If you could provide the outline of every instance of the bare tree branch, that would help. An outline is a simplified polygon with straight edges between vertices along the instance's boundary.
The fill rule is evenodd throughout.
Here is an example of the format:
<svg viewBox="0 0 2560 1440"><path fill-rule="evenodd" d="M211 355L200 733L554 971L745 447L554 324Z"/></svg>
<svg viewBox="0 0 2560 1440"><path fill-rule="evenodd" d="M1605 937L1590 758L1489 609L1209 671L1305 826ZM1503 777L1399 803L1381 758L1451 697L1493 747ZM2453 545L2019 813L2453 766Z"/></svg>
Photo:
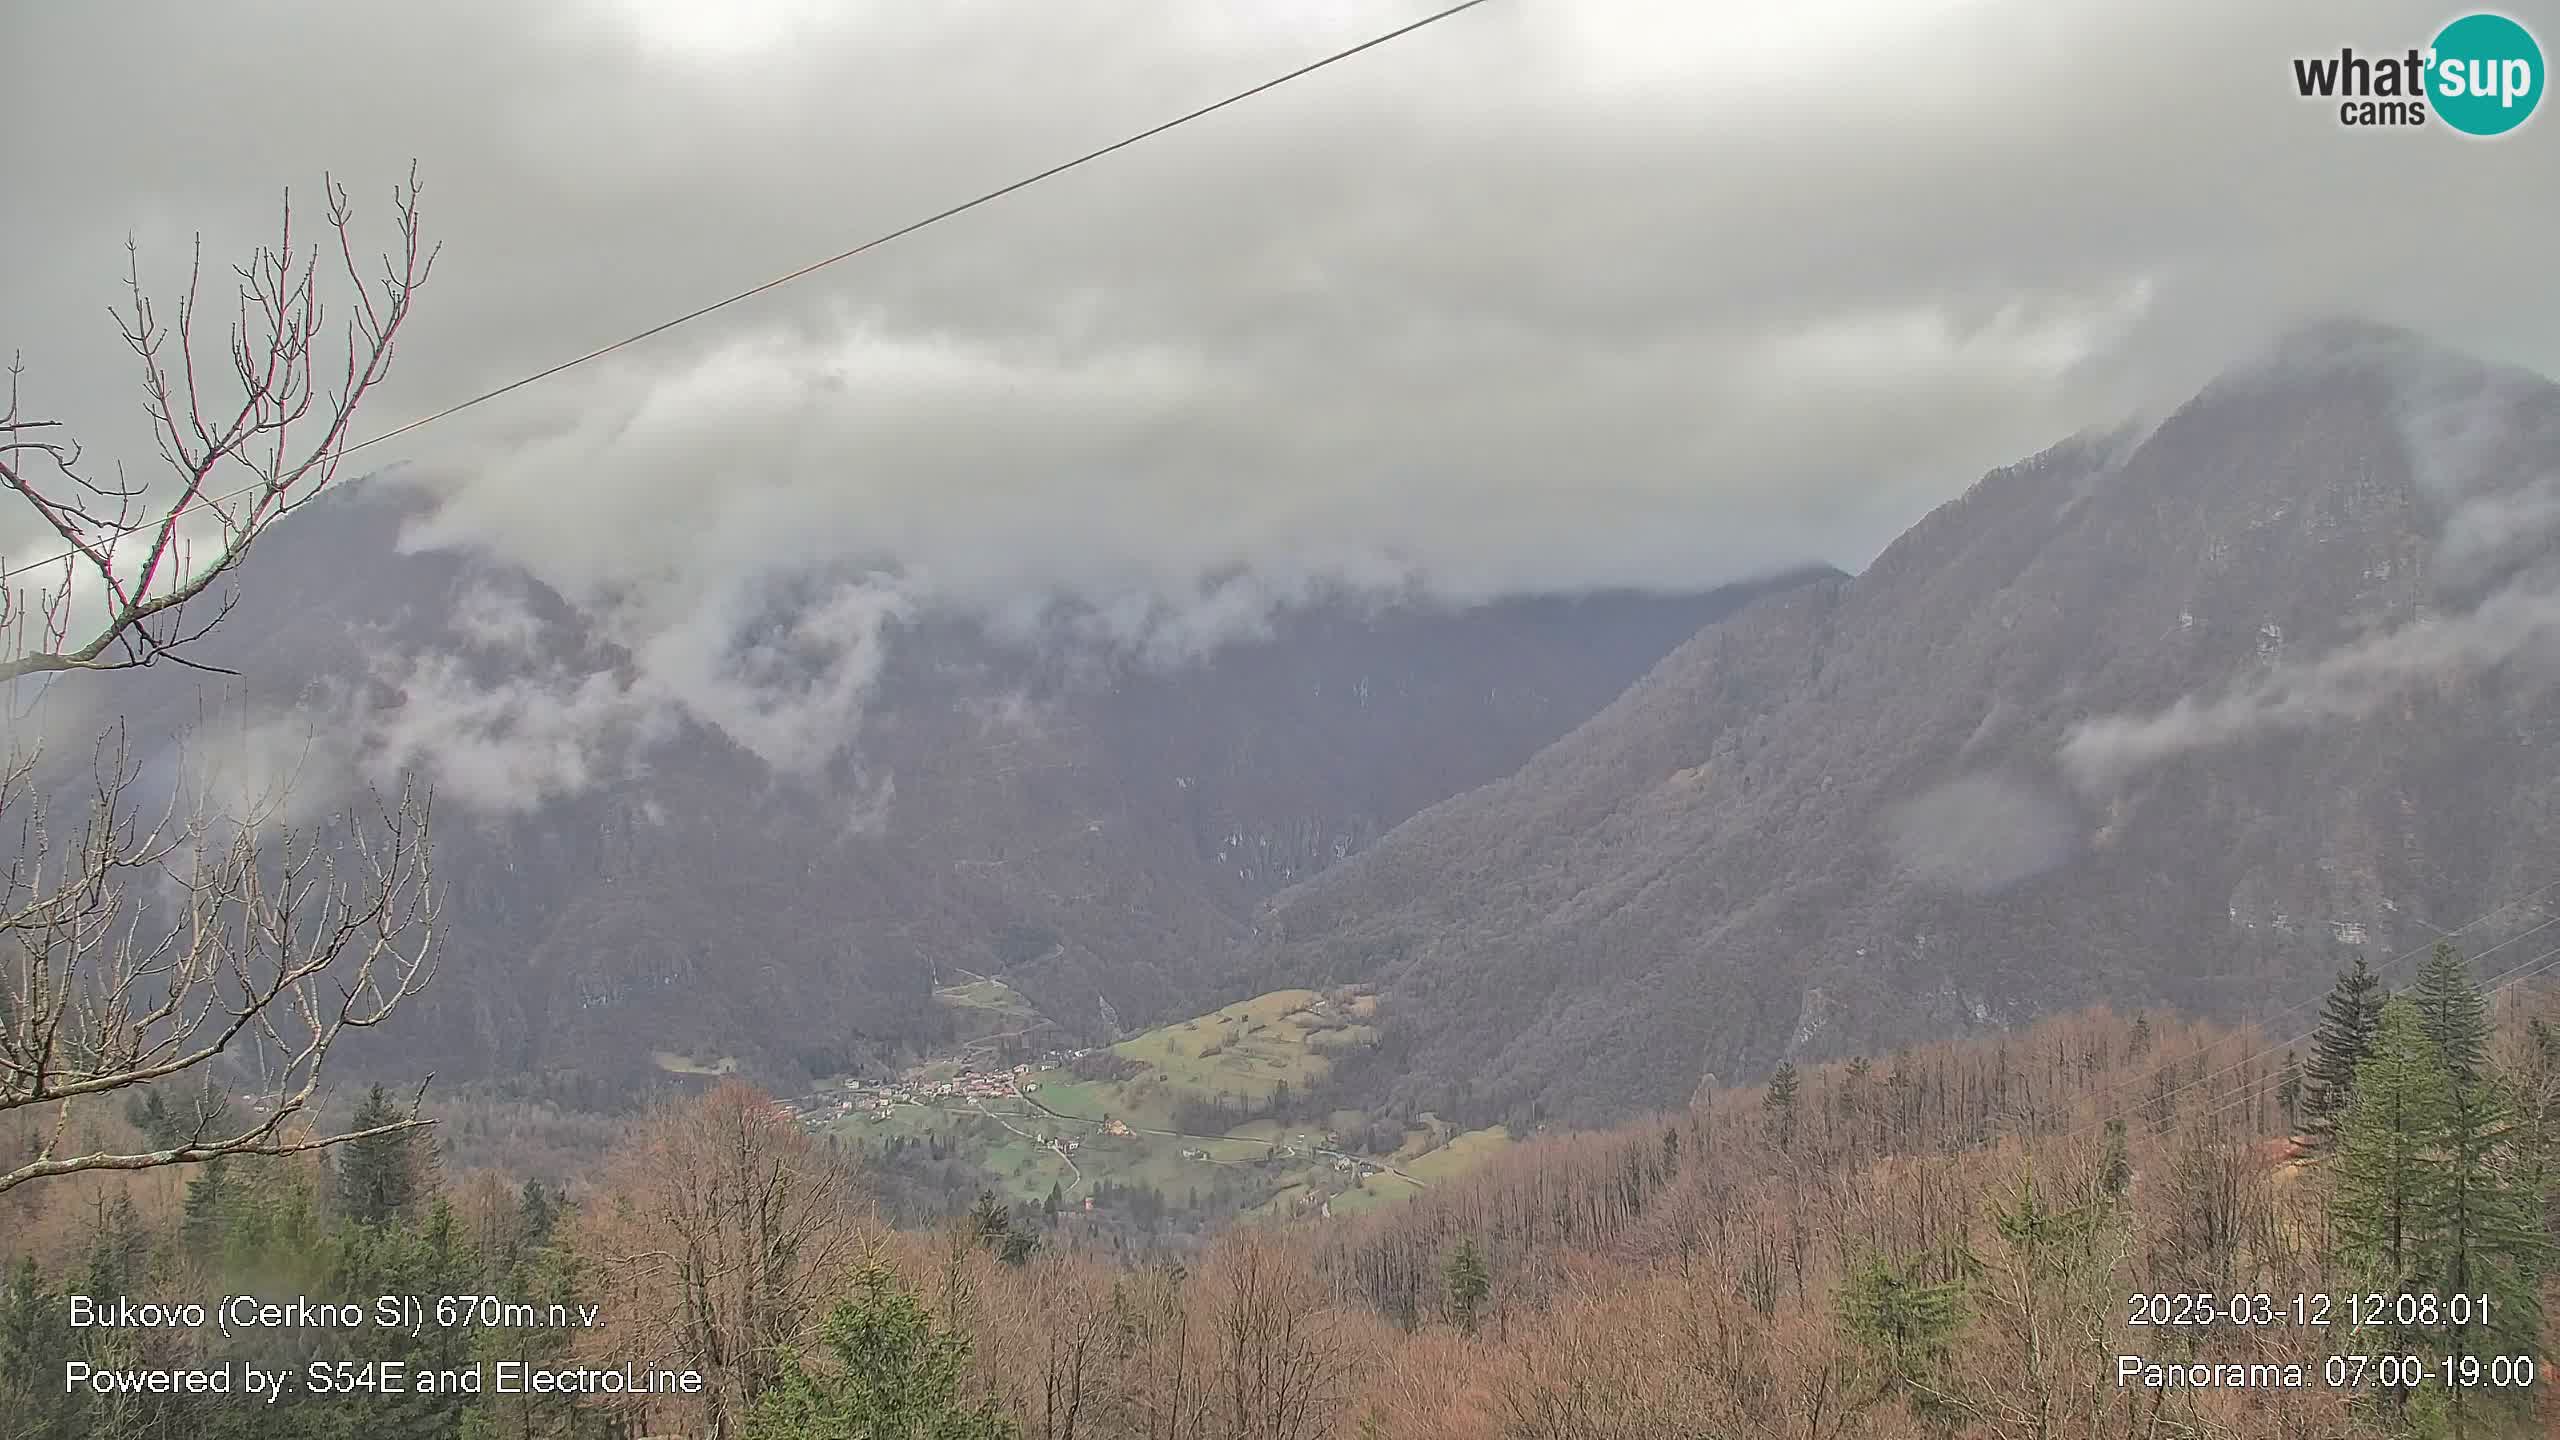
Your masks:
<svg viewBox="0 0 2560 1440"><path fill-rule="evenodd" d="M59 1116L31 1159L0 1176L0 1193L31 1179L78 1170L185 1163L225 1153L284 1154L360 1137L287 1138L287 1125L310 1109L332 1050L348 1030L375 1026L432 978L435 925L428 797L414 790L307 830L277 826L263 805L247 817L219 817L204 800L154 814L129 798L135 769L119 752L101 769L88 820L71 844L57 845L24 762L0 779L0 815L21 814L19 850L0 878L0 1112L52 1104ZM234 1132L140 1154L60 1155L72 1101L194 1072L227 1055L258 1073L251 1121Z"/></svg>
<svg viewBox="0 0 2560 1440"><path fill-rule="evenodd" d="M80 819L62 830L52 823L56 787L29 752L0 761L0 830L15 824L16 852L0 864L0 1111L53 1107L28 1156L0 1163L0 1192L55 1175L192 1163L230 1154L290 1155L426 1124L416 1101L398 1124L316 1135L305 1124L333 1049L348 1032L378 1025L432 977L435 924L427 795L412 787L314 827L283 825L280 790L230 815L182 778L164 801L141 796L119 732L101 745ZM31 676L171 662L228 674L180 653L230 616L234 594L190 622L182 610L237 567L256 538L334 479L357 408L388 372L396 337L435 257L422 243L415 169L393 193L400 247L372 280L358 261L344 188L323 183L335 246L297 246L289 194L276 241L239 267L224 368L199 355L201 242L172 324L163 324L128 243L127 303L117 324L142 366L145 410L175 486L92 478L81 445L55 421L24 415L16 362L0 420L0 481L65 548L58 557L0 572L0 684ZM177 1143L131 1152L66 1153L75 1104L188 1073L249 1090L243 1122L203 1112ZM339 374L315 378L315 360L326 346L318 257L330 247L354 291Z"/></svg>
<svg viewBox="0 0 2560 1440"><path fill-rule="evenodd" d="M203 266L200 241L173 328L164 324L142 282L137 248L128 241L127 305L116 314L120 332L142 365L145 406L156 446L176 480L175 489L89 478L80 446L56 421L24 415L19 388L24 367L12 360L6 409L0 412L0 486L20 498L64 547L59 559L11 567L5 581L41 572L41 585L0 584L0 635L11 637L14 653L0 661L0 683L25 675L146 665L204 634L210 625L186 632L173 614L233 570L267 527L320 492L335 477L358 406L389 372L396 337L437 256L422 240L415 167L394 194L400 252L370 281L356 257L352 208L343 187L323 179L337 256L356 297L344 333L344 365L324 393L314 365L325 339L316 245L297 249L289 193L276 242L236 269L237 306L226 347L234 397L214 394L200 371L197 336Z"/></svg>

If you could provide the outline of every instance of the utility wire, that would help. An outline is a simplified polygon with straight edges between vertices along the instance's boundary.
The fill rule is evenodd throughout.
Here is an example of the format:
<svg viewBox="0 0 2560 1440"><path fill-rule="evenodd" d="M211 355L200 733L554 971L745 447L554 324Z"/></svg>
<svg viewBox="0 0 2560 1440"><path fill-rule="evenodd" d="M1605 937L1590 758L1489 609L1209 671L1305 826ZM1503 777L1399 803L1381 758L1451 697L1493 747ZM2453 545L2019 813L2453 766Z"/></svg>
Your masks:
<svg viewBox="0 0 2560 1440"><path fill-rule="evenodd" d="M2149 1101L2168 1100L2249 1067L2253 1062L2306 1041L2317 1032L2315 1027L2278 1043L2246 1045L2247 1033L2242 1031L2244 1050L2240 1059L2142 1099ZM2158 1078L2188 1062L2210 1054L2215 1045L2208 1044L2197 1056L2172 1059L2128 1079L2110 1084L2073 1102L2083 1100L2102 1104L2134 1084ZM2558 946L2493 977L2488 994L2495 994L2560 954ZM2466 958L2473 964L2560 923L2559 915L2510 936ZM2032 1130L2021 1132L2029 1137L2066 1142L2101 1126L2115 1116L2101 1114L2089 1120L2039 1137ZM2466 925L2439 938L2450 939L2560 882L2556 880L2481 916ZM2377 978L2413 956L2431 951L2435 941L2396 958L2375 971ZM2314 1001L2304 1001L2253 1023L2264 1026L2266 1020L2298 1011ZM2245 1085L2244 1092L2256 1093Z"/></svg>
<svg viewBox="0 0 2560 1440"><path fill-rule="evenodd" d="M1290 71L877 236L845 250L677 316L340 449L341 457L395 438L651 338L1137 144L1487 3L1483 0L1464 0L1298 67ZM0 570L0 581L77 557L77 550ZM262 481L211 497L211 504L237 499L264 487Z"/></svg>
<svg viewBox="0 0 2560 1440"><path fill-rule="evenodd" d="M2491 977L2481 990L2484 1002L2492 1001L2505 992L2560 963L2560 946L2554 946ZM2214 1118L2248 1104L2265 1099L2264 1079L2257 1082L2241 1086L2200 1112L2201 1118ZM2312 1031L2285 1043L2289 1046L2309 1038ZM2178 1091L2169 1091L2165 1095L2175 1095Z"/></svg>
<svg viewBox="0 0 2560 1440"><path fill-rule="evenodd" d="M2547 896L2560 882L2554 879L2501 903L2455 929L2441 932L2425 943L2390 958L2371 969L2378 982L2413 959L2431 953L2437 943L2453 940L2498 916ZM2186 1063L2185 1056L2155 1066L2080 1097L2089 1102L2102 1103L2135 1085L2147 1083ZM2242 1059L2188 1082L2171 1095L2246 1067L2255 1058L2268 1052L2264 1047L2250 1048L2246 1030L2235 1035L2244 1042ZM2247 1025L2261 1029L2318 1003L2328 992L2324 990L2278 1010L2252 1018ZM2558 915L2495 943L2466 959L2475 962L2560 923ZM2097 1120L2058 1133L2050 1138L2067 1139L2096 1126ZM2202 1053L2209 1054L2221 1041L2209 1043ZM2299 1042L2299 1038L2284 1043L2286 1047Z"/></svg>

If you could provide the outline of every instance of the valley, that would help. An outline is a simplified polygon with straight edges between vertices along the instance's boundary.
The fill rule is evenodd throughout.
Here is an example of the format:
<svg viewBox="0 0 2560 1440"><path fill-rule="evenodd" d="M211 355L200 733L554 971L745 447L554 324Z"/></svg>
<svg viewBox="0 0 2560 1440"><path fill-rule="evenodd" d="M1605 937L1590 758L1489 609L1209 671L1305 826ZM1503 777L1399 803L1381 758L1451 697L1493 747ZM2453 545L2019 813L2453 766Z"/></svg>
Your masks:
<svg viewBox="0 0 2560 1440"><path fill-rule="evenodd" d="M833 4L53 5L0 3L16 205L0 208L0 814L16 842L0 872L0 1440L2560 1440L2560 308L2545 252L2559 194L2544 20L2403 6L1383 4Z"/></svg>
<svg viewBox="0 0 2560 1440"><path fill-rule="evenodd" d="M1274 991L1105 1046L1072 1046L1002 981L976 976L936 992L936 1002L986 1029L891 1076L836 1076L786 1104L804 1128L847 1148L891 1188L912 1187L920 1209L982 1187L1019 1208L1114 1215L1154 1229L1170 1216L1176 1226L1247 1215L1281 1219L1352 1214L1395 1203L1465 1172L1513 1143L1502 1127L1462 1130L1427 1112L1399 1122L1355 1107L1326 1108L1318 1097L1336 1062L1377 1045L1379 998L1364 986Z"/></svg>

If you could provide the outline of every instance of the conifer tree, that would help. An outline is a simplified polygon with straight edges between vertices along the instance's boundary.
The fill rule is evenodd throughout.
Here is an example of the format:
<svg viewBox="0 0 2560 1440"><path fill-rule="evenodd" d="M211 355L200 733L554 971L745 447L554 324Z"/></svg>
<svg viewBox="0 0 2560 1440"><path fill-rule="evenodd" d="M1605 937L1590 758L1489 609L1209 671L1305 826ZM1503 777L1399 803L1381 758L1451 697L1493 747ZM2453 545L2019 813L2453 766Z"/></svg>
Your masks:
<svg viewBox="0 0 2560 1440"><path fill-rule="evenodd" d="M2485 1063L2488 1022L2487 1005L2473 978L2468 963L2449 942L2439 941L2413 986L2413 998L2425 1028L2452 1080L2460 1086L2479 1078Z"/></svg>
<svg viewBox="0 0 2560 1440"><path fill-rule="evenodd" d="M146 1276L153 1242L129 1193L119 1189L111 1203L101 1203L92 1237L85 1292L97 1296L116 1296L139 1288Z"/></svg>
<svg viewBox="0 0 2560 1440"><path fill-rule="evenodd" d="M1963 1317L1961 1283L1928 1283L1912 1272L1918 1267L1898 1267L1872 1256L1855 1266L1834 1297L1840 1327L1857 1343L1888 1389L1902 1389L1918 1410L1929 1411L1938 1374Z"/></svg>
<svg viewBox="0 0 2560 1440"><path fill-rule="evenodd" d="M748 1440L806 1440L811 1437L893 1437L899 1440L1014 1440L1021 1433L992 1397L970 1397L972 1345L964 1333L936 1326L919 1298L900 1284L885 1267L873 1265L857 1276L855 1297L837 1306L822 1326L829 1363L823 1370L808 1369L794 1356L748 1417L743 1431Z"/></svg>
<svg viewBox="0 0 2560 1440"><path fill-rule="evenodd" d="M538 1179L528 1179L521 1190L518 1203L518 1228L525 1246L538 1248L549 1243L557 1216L557 1207L551 1195Z"/></svg>
<svg viewBox="0 0 2560 1440"><path fill-rule="evenodd" d="M2404 1351L2460 1357L2532 1352L2541 1333L2538 1291L2548 1248L2526 1135L2500 1079L2484 1074L2459 1081L2429 1032L2449 1016L2457 1043L2469 1032L2462 1015L2477 1004L2466 977L2440 976L2434 988L2444 1003L2432 1015L2415 1000L2400 997L2386 1004L2372 1055L2358 1074L2354 1100L2340 1124L2333 1208L2342 1254L2362 1283L2385 1292L2463 1298L2466 1318L2457 1324L2450 1309L2408 1324L2396 1313L2379 1327L2388 1343ZM2471 1417L2497 1408L2495 1396L2464 1391L2395 1398L2404 1421L2468 1434Z"/></svg>
<svg viewBox="0 0 2560 1440"><path fill-rule="evenodd" d="M2342 1257L2369 1284L2392 1289L2428 1280L2445 1209L2444 1152L2451 1087L2416 1007L2403 998L2385 1004L2371 1054L2356 1074L2352 1102L2337 1127L2336 1186L2332 1201Z"/></svg>
<svg viewBox="0 0 2560 1440"><path fill-rule="evenodd" d="M2378 982L2360 955L2340 974L2324 1002L2321 1017L2314 1034L2302 1103L2304 1133L2325 1145L2331 1142L2352 1100L2360 1067L2373 1052L2383 999Z"/></svg>
<svg viewBox="0 0 2560 1440"><path fill-rule="evenodd" d="M1000 1202L991 1188L980 1188L968 1223L972 1234L980 1244L992 1248L999 1247L1011 1228L1009 1207Z"/></svg>
<svg viewBox="0 0 2560 1440"><path fill-rule="evenodd" d="M1782 1059L1772 1074L1763 1098L1764 1112L1773 1138L1779 1149L1786 1150L1791 1146L1795 1126L1796 1106L1800 1088L1800 1077L1791 1062Z"/></svg>
<svg viewBox="0 0 2560 1440"><path fill-rule="evenodd" d="M2540 1283L2550 1250L2534 1168L2526 1163L2526 1138L2504 1083L2486 1075L2466 1083L2451 1082L2445 1114L2441 1217L2429 1293L2488 1298L2456 1324L2449 1314L2434 1338L2454 1357L2534 1352L2541 1331ZM2459 1390L2448 1396L2460 1434L2461 1414L2475 1399Z"/></svg>
<svg viewBox="0 0 2560 1440"><path fill-rule="evenodd" d="M409 1132L397 1132L355 1140L340 1148L338 1159L338 1195L341 1214L360 1225L380 1225L408 1211L418 1197L421 1177L419 1159ZM350 1129L360 1131L394 1123L402 1117L383 1086L377 1082L357 1109Z"/></svg>
<svg viewBox="0 0 2560 1440"><path fill-rule="evenodd" d="M73 1435L75 1398L66 1391L64 1362L74 1357L73 1332L62 1320L62 1301L43 1285L33 1256L22 1255L0 1292L0 1435L45 1437Z"/></svg>
<svg viewBox="0 0 2560 1440"><path fill-rule="evenodd" d="M166 1148L176 1143L180 1131L174 1116L157 1087L149 1087L128 1099L125 1112L127 1121L143 1134L148 1143L156 1148Z"/></svg>
<svg viewBox="0 0 2560 1440"><path fill-rule="evenodd" d="M1444 1277L1451 1320L1464 1334L1473 1335L1477 1327L1480 1307L1489 1293L1489 1277L1487 1268L1472 1236L1462 1237L1446 1263Z"/></svg>
<svg viewBox="0 0 2560 1440"><path fill-rule="evenodd" d="M217 1158L200 1167L186 1186L180 1230L181 1240L189 1256L202 1264L219 1263L224 1237L228 1196L223 1159Z"/></svg>
<svg viewBox="0 0 2560 1440"><path fill-rule="evenodd" d="M1013 1225L1010 1207L998 1200L991 1189L982 1188L968 1221L969 1233L978 1244L993 1252L1007 1264L1017 1266L1027 1263L1038 1246L1038 1237L1031 1230Z"/></svg>

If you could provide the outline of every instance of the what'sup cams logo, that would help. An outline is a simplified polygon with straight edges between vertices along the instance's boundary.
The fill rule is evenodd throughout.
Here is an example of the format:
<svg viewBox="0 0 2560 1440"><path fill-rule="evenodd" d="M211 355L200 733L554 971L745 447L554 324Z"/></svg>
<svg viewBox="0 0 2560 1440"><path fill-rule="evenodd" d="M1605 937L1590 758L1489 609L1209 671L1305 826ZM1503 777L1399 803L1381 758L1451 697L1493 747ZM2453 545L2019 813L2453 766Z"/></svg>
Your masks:
<svg viewBox="0 0 2560 1440"><path fill-rule="evenodd" d="M2545 89L2547 70L2544 53L2534 36L2519 22L2498 13L2477 13L2457 19L2443 27L2426 46L2397 53L2366 54L2347 47L2334 54L2292 60L2294 82L2301 98L2335 104L2340 125L2416 127L2438 122L2465 136L2496 137L2518 129L2534 113Z"/></svg>

